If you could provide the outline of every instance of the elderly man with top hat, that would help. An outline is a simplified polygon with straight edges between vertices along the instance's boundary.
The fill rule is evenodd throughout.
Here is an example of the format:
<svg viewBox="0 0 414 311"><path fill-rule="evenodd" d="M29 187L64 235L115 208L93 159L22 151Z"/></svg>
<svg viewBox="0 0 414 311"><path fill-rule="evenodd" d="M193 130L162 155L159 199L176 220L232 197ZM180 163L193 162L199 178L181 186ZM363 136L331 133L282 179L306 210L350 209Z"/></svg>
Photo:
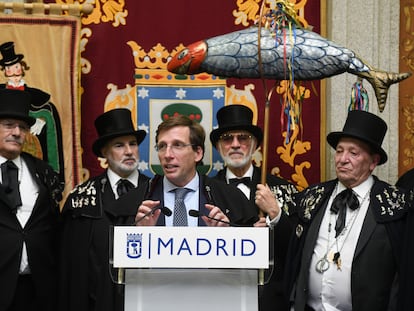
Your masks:
<svg viewBox="0 0 414 311"><path fill-rule="evenodd" d="M221 108L217 113L218 128L211 132L210 139L213 145L219 152L225 163L225 168L217 173L216 178L239 188L252 203L252 207L259 216L259 211L264 214L255 225L260 226L270 225L276 218L278 211L277 199L280 205L296 191L296 187L279 177L267 173L265 185L261 184L261 169L253 165L252 158L253 154L262 142L263 134L261 128L253 124L253 112L245 105L229 105ZM274 266L265 273L266 284L259 287L259 311L279 309L284 309L286 305L286 300L283 296L283 275L288 242L293 229L287 215L279 215L278 225L271 232L273 236L274 245L272 245Z"/></svg>
<svg viewBox="0 0 414 311"><path fill-rule="evenodd" d="M107 170L101 175L90 179L78 186L69 194L62 211L64 221L63 225L61 243L61 262L59 306L59 311L123 311L124 289L122 278L118 278L119 271L110 267L109 248L109 232L111 225L133 225L139 202L143 200L147 190L149 178L138 171L139 152L138 147L147 134L142 130L135 130L131 117L131 112L127 109L113 109L102 114L95 121L95 126L99 136L94 143L92 149L96 156L105 158L108 165Z"/></svg>
<svg viewBox="0 0 414 311"><path fill-rule="evenodd" d="M59 181L57 173L45 162L22 151L30 127L36 120L29 115L31 98L30 94L24 91L2 89L0 95L0 195L0 310L11 311L33 310L38 311L56 311L57 266L58 248L57 231L59 216L59 202L62 197L63 185Z"/></svg>
<svg viewBox="0 0 414 311"><path fill-rule="evenodd" d="M297 219L297 224L291 241L287 259L286 282L292 308L297 311L304 310L364 310L369 311L396 310L398 288L402 231L409 204L408 195L398 188L378 179L373 173L374 169L387 161L387 155L381 146L387 130L387 125L380 117L365 111L350 111L342 131L329 133L326 140L335 150L334 159L337 179L311 186L296 195L289 206L292 217Z"/></svg>
<svg viewBox="0 0 414 311"><path fill-rule="evenodd" d="M29 146L34 149L33 154L42 154L42 159L49 163L59 174L62 182L64 182L64 163L62 141L62 133L60 117L57 108L50 100L51 96L42 90L33 87L29 87L24 79L26 72L30 68L24 60L24 55L15 52L15 47L14 42L10 41L0 45L0 52L2 57L0 60L0 67L7 81L0 84L0 89L11 89L28 91L31 95L31 101L30 110L32 115L42 115L36 119L36 124L32 127L31 132L39 143ZM44 120L51 120L49 123Z"/></svg>

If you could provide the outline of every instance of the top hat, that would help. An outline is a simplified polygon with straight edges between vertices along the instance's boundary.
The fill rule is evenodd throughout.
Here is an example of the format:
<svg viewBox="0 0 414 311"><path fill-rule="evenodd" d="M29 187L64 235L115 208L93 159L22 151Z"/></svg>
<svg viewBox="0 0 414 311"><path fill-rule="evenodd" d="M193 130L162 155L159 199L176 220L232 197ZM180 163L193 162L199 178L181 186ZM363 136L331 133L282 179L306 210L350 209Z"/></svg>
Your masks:
<svg viewBox="0 0 414 311"><path fill-rule="evenodd" d="M14 42L7 42L0 45L0 51L3 57L0 61L0 65L3 66L10 66L21 61L25 55L21 54L15 54L14 47Z"/></svg>
<svg viewBox="0 0 414 311"><path fill-rule="evenodd" d="M213 130L210 134L210 140L215 147L217 142L222 134L228 131L237 130L245 130L253 134L257 140L257 146L259 146L263 138L263 133L260 127L256 126L252 124L253 116L253 111L246 106L242 105L230 105L222 107L218 110L217 114L218 128Z"/></svg>
<svg viewBox="0 0 414 311"><path fill-rule="evenodd" d="M370 146L374 152L380 154L380 161L378 165L384 164L388 158L386 153L381 146L387 130L387 124L380 117L368 112L360 110L354 110L349 112L344 126L342 132L332 132L327 135L327 142L335 149L340 139L344 137L349 137L358 139L364 142Z"/></svg>
<svg viewBox="0 0 414 311"><path fill-rule="evenodd" d="M29 92L20 90L4 89L0 89L0 118L10 118L25 121L31 127L37 120L29 115L31 103L31 96Z"/></svg>
<svg viewBox="0 0 414 311"><path fill-rule="evenodd" d="M102 157L101 149L105 144L109 140L116 137L123 136L132 135L136 136L137 142L139 145L144 139L147 133L143 130L135 130L132 122L131 115L131 110L124 108L118 108L106 112L96 118L95 123L95 127L99 136L99 138L94 142L92 147L93 151L98 157Z"/></svg>

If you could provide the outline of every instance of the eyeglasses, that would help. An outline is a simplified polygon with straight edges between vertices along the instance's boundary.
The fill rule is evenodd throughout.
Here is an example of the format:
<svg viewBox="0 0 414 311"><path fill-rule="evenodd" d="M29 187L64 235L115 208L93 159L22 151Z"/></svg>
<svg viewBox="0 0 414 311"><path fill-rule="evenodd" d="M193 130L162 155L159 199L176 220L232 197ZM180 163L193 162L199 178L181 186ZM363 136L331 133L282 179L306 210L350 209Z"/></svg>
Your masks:
<svg viewBox="0 0 414 311"><path fill-rule="evenodd" d="M252 138L252 135L244 134L224 134L219 137L219 139L225 144L231 144L234 140L235 136L236 137L239 143L243 145L248 145L250 142Z"/></svg>
<svg viewBox="0 0 414 311"><path fill-rule="evenodd" d="M27 132L31 129L30 128L28 125L21 123L10 121L0 121L0 124L5 130L10 131L14 130L17 126L21 131L25 132Z"/></svg>
<svg viewBox="0 0 414 311"><path fill-rule="evenodd" d="M165 143L160 143L154 146L155 150L159 153L164 153L166 152L168 147L170 147L173 152L179 152L183 151L186 147L192 146L196 146L195 145L190 143L186 144L181 142L176 142L174 143L169 145Z"/></svg>

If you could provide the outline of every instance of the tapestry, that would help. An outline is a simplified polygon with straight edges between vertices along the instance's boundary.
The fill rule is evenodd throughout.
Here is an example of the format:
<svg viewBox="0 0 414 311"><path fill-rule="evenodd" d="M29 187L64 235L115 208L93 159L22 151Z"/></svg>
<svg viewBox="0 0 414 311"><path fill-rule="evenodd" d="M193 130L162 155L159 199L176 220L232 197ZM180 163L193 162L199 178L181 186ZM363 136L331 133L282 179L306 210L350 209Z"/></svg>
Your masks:
<svg viewBox="0 0 414 311"><path fill-rule="evenodd" d="M167 62L179 49L189 43L248 27L259 17L261 2L256 0L228 1L218 0L200 1L186 0L164 1L110 1L97 0L88 2L94 5L94 11L82 19L81 42L82 102L81 106L82 120L81 126L82 158L85 173L84 178L100 174L106 166L105 160L95 157L90 148L97 137L93 122L99 114L116 107L129 107L133 113L137 127L147 131L147 136L140 150L141 162L139 168L149 175L156 171L156 167L152 163L154 159L154 130L161 119L159 115L167 106L182 103L191 106L196 97L172 99L177 90L172 87L171 93L165 96L158 92L169 78L160 81L159 87L152 84L151 88L145 85L146 70L159 70L165 74ZM262 127L264 122L265 84L269 86L277 85L270 103L270 119L268 154L264 156L261 148L255 155L255 164L260 167L265 156L267 160L267 172L280 176L292 182L302 188L321 179L321 139L323 123L321 119L322 103L320 96L320 81L304 82L297 86L303 96L303 100L298 108L301 112L298 130L291 133L290 140L286 141L286 126L283 122L285 112L282 107L283 98L293 95L283 81L265 81L233 78L224 80L224 97L219 105L241 103L249 106L255 112L255 122ZM301 21L316 32L320 32L320 1L292 1ZM209 162L207 173L213 176L222 165L208 139L211 126L215 126L214 103L207 104L205 100L204 105L211 107L207 110L201 107L204 117L212 118L207 127L206 158ZM146 90L156 93L155 101L147 101L140 96ZM158 113L151 114L147 110L153 103ZM276 1L266 1L267 5L274 5ZM71 1L57 0L61 4ZM200 96L200 102L207 98ZM152 78L158 75L154 73Z"/></svg>
<svg viewBox="0 0 414 311"><path fill-rule="evenodd" d="M36 118L36 122L31 129L24 150L48 162L60 175L65 182L65 192L70 191L81 179L81 172L82 166L81 159L79 97L79 68L80 21L77 17L60 17L11 14L2 14L0 18L2 30L0 34L0 45L8 46L12 45L13 52L17 55L21 55L21 62L25 62L23 80L26 88L32 95L31 115ZM7 83L7 78L3 75L4 83ZM6 87L2 83L0 87Z"/></svg>

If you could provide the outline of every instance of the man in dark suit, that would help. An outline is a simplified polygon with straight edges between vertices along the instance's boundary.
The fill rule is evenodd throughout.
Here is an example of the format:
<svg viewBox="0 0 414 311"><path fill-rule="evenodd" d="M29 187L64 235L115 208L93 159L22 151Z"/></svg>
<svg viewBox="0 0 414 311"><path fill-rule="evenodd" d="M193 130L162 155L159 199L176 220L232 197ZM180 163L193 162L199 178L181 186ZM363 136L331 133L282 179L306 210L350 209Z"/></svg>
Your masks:
<svg viewBox="0 0 414 311"><path fill-rule="evenodd" d="M167 119L158 126L156 134L156 148L164 176L156 176L151 184L150 196L139 207L136 217L137 225L186 226L228 226L230 223L243 226L249 226L257 221L256 213L251 212L250 203L240 191L221 182L199 174L196 165L202 161L204 154L205 133L203 127L197 122L184 115L179 115ZM185 191L184 202L182 208L183 222L177 220L181 210L175 203L178 193ZM195 216L200 215L202 217L188 217L191 210L195 210ZM169 213L162 212L167 206ZM168 209L174 206L174 210Z"/></svg>
<svg viewBox="0 0 414 311"><path fill-rule="evenodd" d="M268 225L274 219L278 210L276 199L280 204L291 198L292 194L297 192L294 186L281 178L270 174L266 174L266 185L261 184L261 170L253 165L252 158L253 154L260 145L263 138L263 133L260 127L252 124L253 113L247 106L239 105L229 105L221 108L217 113L218 128L211 132L210 139L213 145L219 152L227 167L217 173L216 178L239 188L252 203L253 212L261 216L255 226L263 227ZM259 287L259 310L262 311L286 308L286 300L283 296L283 275L288 244L293 228L286 214L274 229L270 231L271 236L274 265L265 273L265 284Z"/></svg>
<svg viewBox="0 0 414 311"><path fill-rule="evenodd" d="M57 235L57 229L59 214L59 202L62 197L63 185L59 180L59 176L47 163L21 151L31 125L35 124L35 119L29 116L31 97L28 92L2 89L0 93L0 160L1 174L0 199L0 310L13 311L33 310L38 311L56 311L57 265L58 244Z"/></svg>
<svg viewBox="0 0 414 311"><path fill-rule="evenodd" d="M335 150L335 164L337 179L309 187L297 195L289 206L293 216L297 218L295 233L292 238L287 259L289 263L286 271L288 292L290 296L291 305L296 311L305 310L396 310L398 287L402 235L409 201L406 193L372 175L374 169L387 161L387 155L381 145L387 130L387 124L376 115L363 111L350 111L342 131L329 133L326 140Z"/></svg>
<svg viewBox="0 0 414 311"><path fill-rule="evenodd" d="M124 311L124 288L122 276L122 270L113 269L110 265L109 245L110 227L114 225L132 225L137 211L138 202L142 201L147 189L149 178L138 171L139 152L138 146L146 136L146 132L142 130L135 130L131 117L131 112L127 109L113 109L102 114L95 121L95 126L99 136L93 144L93 151L97 157L105 158L108 165L107 170L99 176L91 178L71 191L66 201L62 211L64 221L63 225L61 243L60 284L59 311Z"/></svg>

